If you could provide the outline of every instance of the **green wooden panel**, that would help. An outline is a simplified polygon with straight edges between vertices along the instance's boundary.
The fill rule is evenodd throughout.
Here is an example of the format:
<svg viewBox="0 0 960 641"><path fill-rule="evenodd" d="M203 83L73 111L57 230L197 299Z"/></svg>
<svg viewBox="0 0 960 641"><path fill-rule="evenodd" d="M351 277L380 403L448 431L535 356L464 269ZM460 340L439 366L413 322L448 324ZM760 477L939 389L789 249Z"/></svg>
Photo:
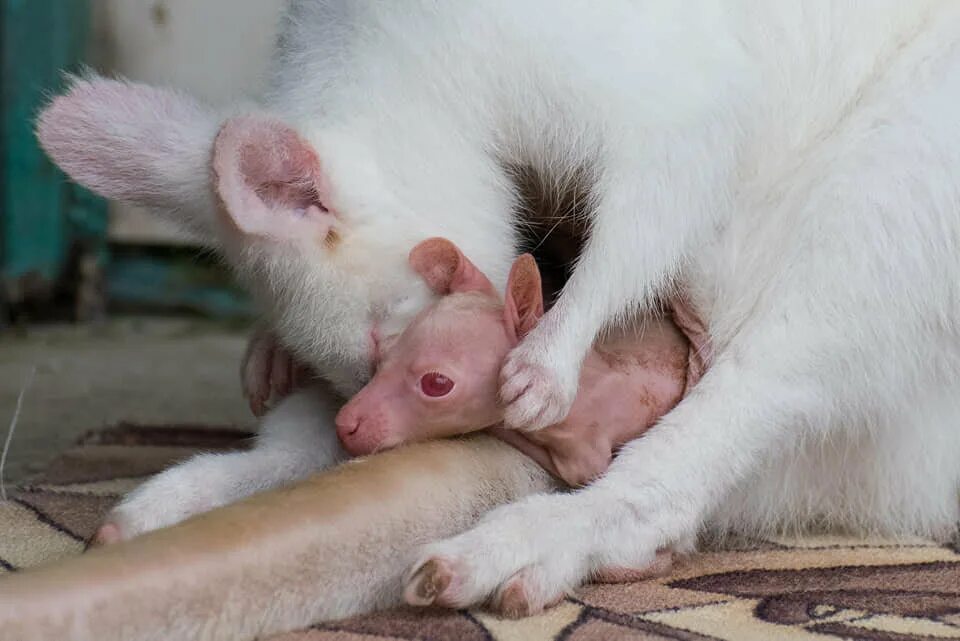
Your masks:
<svg viewBox="0 0 960 641"><path fill-rule="evenodd" d="M107 258L107 202L69 182L40 149L34 135L34 119L46 102L64 88L64 72L79 72L87 47L90 3L86 0L0 0L0 203L0 326L6 303L46 302L55 284L76 300L75 318L96 317L103 303L101 289L116 306L176 311L187 310L216 317L245 318L252 314L251 303L215 265L199 265L174 253L153 253L149 247L115 248L115 256ZM97 268L89 269L92 257ZM86 267L76 270L79 261Z"/></svg>
<svg viewBox="0 0 960 641"><path fill-rule="evenodd" d="M141 247L116 247L111 255L106 281L108 298L116 306L151 312L188 312L222 319L249 320L255 317L255 310L247 295L233 283L232 278L214 258L198 256L193 250L172 248L155 248L151 251Z"/></svg>
<svg viewBox="0 0 960 641"><path fill-rule="evenodd" d="M89 23L89 6L85 0L0 0L0 98L2 102L2 120L0 124L0 173L3 179L0 190L0 275L10 291L17 292L23 282L52 282L61 274L71 246L79 240L92 245L97 253L104 247L107 221L105 203L69 184L38 147L33 132L33 119L49 97L63 88L63 71L78 71L85 52Z"/></svg>

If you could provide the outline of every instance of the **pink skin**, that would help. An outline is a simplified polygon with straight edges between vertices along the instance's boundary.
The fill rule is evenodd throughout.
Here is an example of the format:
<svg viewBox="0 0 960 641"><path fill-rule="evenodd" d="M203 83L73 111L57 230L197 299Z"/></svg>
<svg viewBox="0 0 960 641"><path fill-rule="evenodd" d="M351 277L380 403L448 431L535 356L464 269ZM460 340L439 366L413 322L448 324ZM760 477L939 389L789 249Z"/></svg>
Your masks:
<svg viewBox="0 0 960 641"><path fill-rule="evenodd" d="M396 340L382 345L381 360L372 381L342 408L336 419L338 434L347 451L359 456L413 441L466 433L487 428L534 459L571 486L583 485L605 472L617 447L639 436L676 404L698 377L705 361L673 323L662 321L648 323L639 337L635 332L609 340L588 355L582 371L579 395L566 421L531 434L496 428L504 414L498 388L500 366L509 351L534 327L544 312L541 279L535 262L530 255L521 256L511 269L504 301L486 278L449 240L432 239L419 244L411 253L411 264L441 298L421 313ZM404 600L413 605L451 605L450 596L457 593L456 570L446 559L434 559L417 569L406 582ZM491 605L497 612L510 617L527 616L550 604L539 604L532 598L538 578L522 570L496 594ZM672 567L672 553L662 550L650 565L640 568L605 567L593 579L599 582L628 582L664 576Z"/></svg>
<svg viewBox="0 0 960 641"><path fill-rule="evenodd" d="M502 408L497 400L499 369L505 355L516 341L506 331L503 305L488 279L449 242L431 240L420 244L411 253L411 264L441 297L436 304L422 311L399 337L379 340L380 359L374 378L336 415L337 432L346 450L355 455L364 455L405 443L473 432L498 423L502 417ZM423 387L424 377L434 373L441 374L453 383L452 388L442 396L428 396Z"/></svg>
<svg viewBox="0 0 960 641"><path fill-rule="evenodd" d="M498 394L500 368L506 355L534 327L544 311L541 281L535 261L528 255L519 257L510 273L505 300L500 298L486 277L448 240L432 239L419 244L411 253L411 265L441 297L438 302L424 310L393 343L382 344L381 360L373 379L339 412L336 421L339 436L345 448L354 455L368 454L409 442L466 433L497 426L503 419L503 406ZM590 352L583 366L579 395L567 419L561 423L530 434L497 428L496 435L522 450L572 487L586 484L606 470L617 447L640 436L679 401L686 389L690 347L684 335L669 321L647 322L640 337L633 333L610 339Z"/></svg>

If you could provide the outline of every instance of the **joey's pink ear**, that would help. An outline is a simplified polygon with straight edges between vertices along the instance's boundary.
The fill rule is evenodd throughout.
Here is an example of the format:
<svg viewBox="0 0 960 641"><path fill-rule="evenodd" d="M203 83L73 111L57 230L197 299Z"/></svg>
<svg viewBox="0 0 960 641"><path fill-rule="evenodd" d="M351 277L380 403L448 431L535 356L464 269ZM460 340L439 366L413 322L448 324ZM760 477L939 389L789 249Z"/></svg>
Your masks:
<svg viewBox="0 0 960 641"><path fill-rule="evenodd" d="M422 276L432 290L441 295L472 291L484 292L495 296L495 290L487 278L451 241L441 238L431 238L420 243L414 247L409 256L409 261L413 269Z"/></svg>
<svg viewBox="0 0 960 641"><path fill-rule="evenodd" d="M209 158L220 120L214 112L191 98L175 91L92 76L73 78L66 93L53 99L37 118L36 132L41 145L56 164L76 182L106 197L131 202L166 213L172 221L199 233L207 240L212 240L215 229L209 179Z"/></svg>
<svg viewBox="0 0 960 641"><path fill-rule="evenodd" d="M505 318L507 327L515 339L519 341L535 326L544 313L544 306L541 277L535 260L531 254L524 254L517 258L512 267L508 278L507 291L505 299Z"/></svg>
<svg viewBox="0 0 960 641"><path fill-rule="evenodd" d="M217 135L213 161L216 189L230 218L238 229L244 233L283 239L308 238L322 241L327 239L336 220L324 203L325 188L319 160L313 148L296 131L279 121L259 116L244 116L228 120Z"/></svg>

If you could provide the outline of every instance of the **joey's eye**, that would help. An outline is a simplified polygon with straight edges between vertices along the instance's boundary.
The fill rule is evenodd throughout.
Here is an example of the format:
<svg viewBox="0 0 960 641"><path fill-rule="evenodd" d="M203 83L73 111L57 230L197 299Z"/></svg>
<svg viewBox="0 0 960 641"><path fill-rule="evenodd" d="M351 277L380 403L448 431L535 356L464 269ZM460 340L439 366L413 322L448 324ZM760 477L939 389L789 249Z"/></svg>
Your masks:
<svg viewBox="0 0 960 641"><path fill-rule="evenodd" d="M445 396L451 392L454 386L454 382L447 377L439 373L432 372L426 374L422 377L420 382L421 388L424 394L429 397L441 397Z"/></svg>

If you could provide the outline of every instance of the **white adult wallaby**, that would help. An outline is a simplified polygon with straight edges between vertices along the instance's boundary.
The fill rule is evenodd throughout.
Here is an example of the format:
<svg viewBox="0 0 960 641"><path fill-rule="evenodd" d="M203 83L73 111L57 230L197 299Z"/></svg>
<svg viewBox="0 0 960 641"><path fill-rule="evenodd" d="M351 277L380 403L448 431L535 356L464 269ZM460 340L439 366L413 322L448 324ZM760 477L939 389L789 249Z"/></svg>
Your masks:
<svg viewBox="0 0 960 641"><path fill-rule="evenodd" d="M517 574L535 610L604 565L640 566L658 550L709 526L724 531L767 531L817 525L896 535L950 536L960 518L960 117L960 6L956 2L816 0L801 3L613 0L598 4L562 0L416 1L293 1L284 23L271 90L256 111L227 118L172 92L94 78L78 81L41 116L38 134L53 158L75 179L105 194L162 208L206 234L258 293L282 342L347 395L368 377L380 337L396 334L431 297L405 263L409 249L429 235L450 238L501 290L518 247L517 190L506 167L531 166L548 186L576 173L590 184L589 239L558 302L506 361L501 390L512 427L532 430L563 418L573 398L581 359L602 327L681 287L709 331L715 359L697 388L645 436L624 449L604 478L576 494L536 496L493 511L474 530L427 548L423 556L451 570L440 601L453 606L478 603ZM198 459L158 477L118 508L124 536L155 527L324 465L337 455L326 403L308 391L293 396L266 418L262 446L251 453Z"/></svg>

